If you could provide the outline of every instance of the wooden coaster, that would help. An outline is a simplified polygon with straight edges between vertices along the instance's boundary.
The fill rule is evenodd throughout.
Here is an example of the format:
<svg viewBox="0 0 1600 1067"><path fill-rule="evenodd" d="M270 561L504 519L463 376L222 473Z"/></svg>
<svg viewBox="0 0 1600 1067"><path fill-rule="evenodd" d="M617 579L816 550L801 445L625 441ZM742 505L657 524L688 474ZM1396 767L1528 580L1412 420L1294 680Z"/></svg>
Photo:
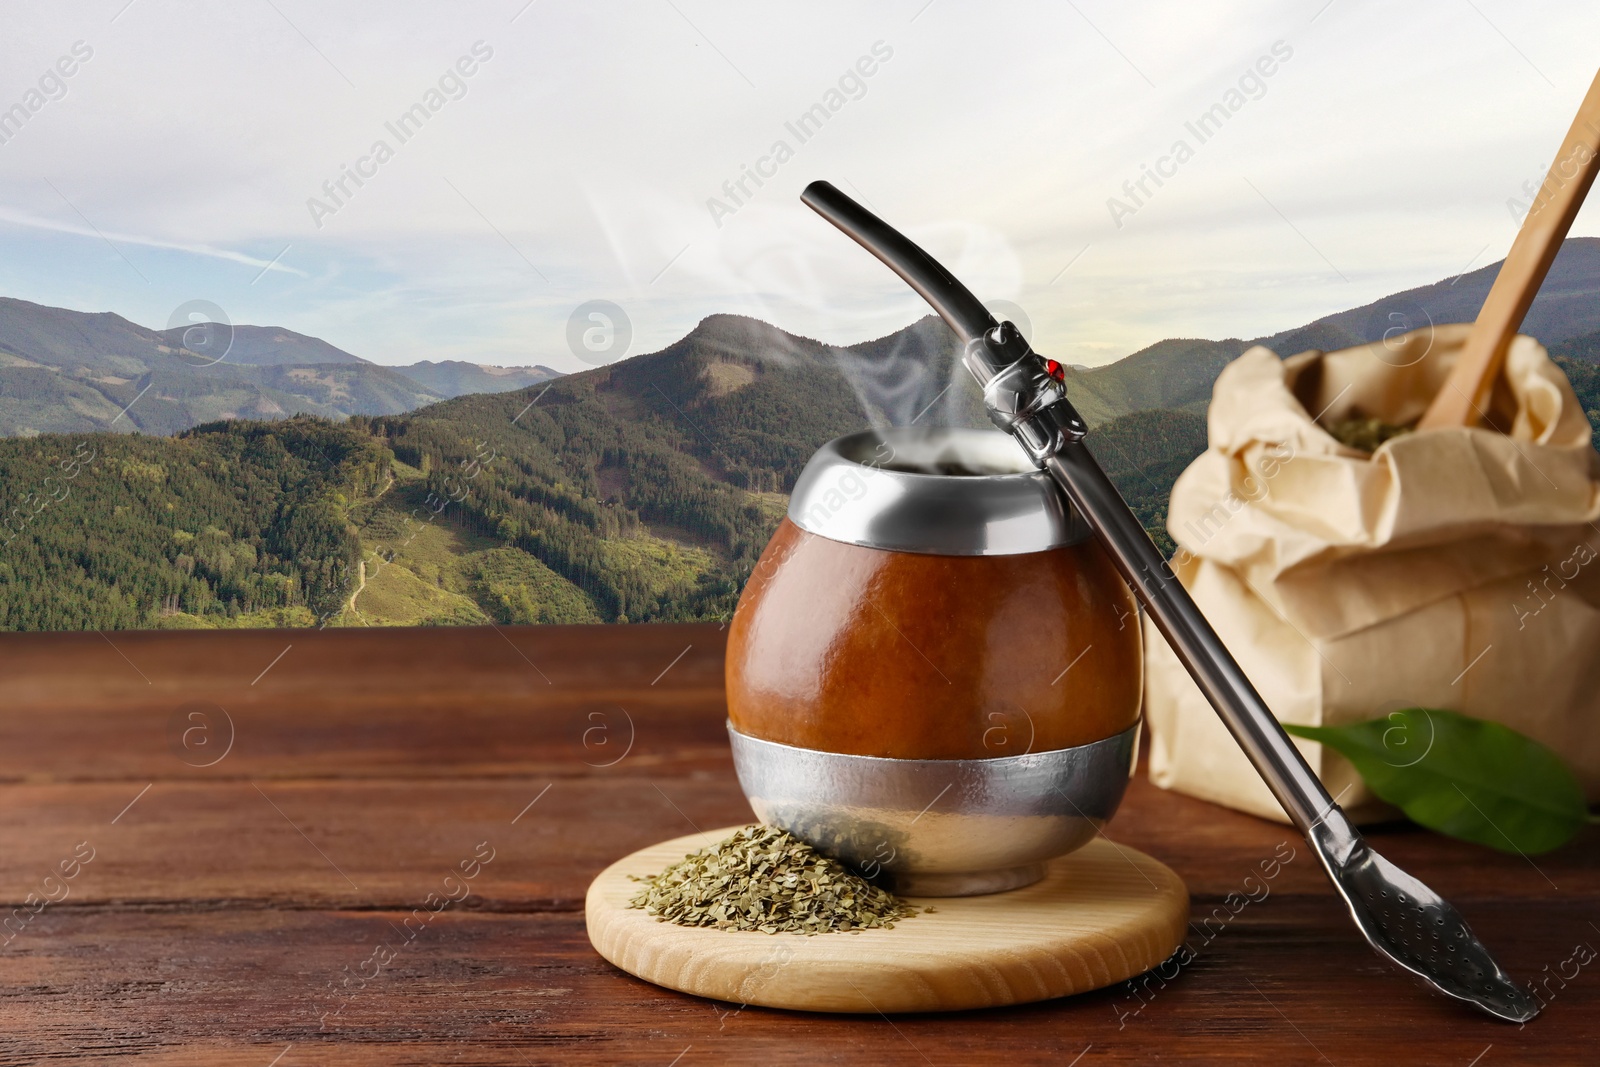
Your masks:
<svg viewBox="0 0 1600 1067"><path fill-rule="evenodd" d="M642 887L628 876L655 874L689 853L730 836L737 826L672 840L638 851L605 869L591 884L586 899L587 928L592 944L604 958L631 974L661 986L725 1002L801 1010L851 1013L945 1011L1032 1002L1100 988L1142 973L1164 961L1182 943L1188 916L1188 889L1173 871L1145 854L1098 837L1074 853L1051 862L1046 877L1034 885L999 894L959 898L908 898L920 906L936 909L899 922L895 928L812 936L688 928L657 920L626 904Z"/></svg>

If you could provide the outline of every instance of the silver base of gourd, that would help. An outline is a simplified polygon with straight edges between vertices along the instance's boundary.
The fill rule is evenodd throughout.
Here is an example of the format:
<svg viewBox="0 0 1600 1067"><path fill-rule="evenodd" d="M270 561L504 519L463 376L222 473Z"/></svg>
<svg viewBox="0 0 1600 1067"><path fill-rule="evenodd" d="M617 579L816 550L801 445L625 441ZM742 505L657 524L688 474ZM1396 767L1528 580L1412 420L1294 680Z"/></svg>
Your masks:
<svg viewBox="0 0 1600 1067"><path fill-rule="evenodd" d="M963 760L911 760L832 753L756 739L728 724L738 781L760 821L786 830L898 894L916 896L964 896L998 892L1024 886L1043 878L1045 861L1069 853L1090 840L1113 815L1123 796L1136 753L1137 725L1104 740L1071 748L1013 756Z"/></svg>

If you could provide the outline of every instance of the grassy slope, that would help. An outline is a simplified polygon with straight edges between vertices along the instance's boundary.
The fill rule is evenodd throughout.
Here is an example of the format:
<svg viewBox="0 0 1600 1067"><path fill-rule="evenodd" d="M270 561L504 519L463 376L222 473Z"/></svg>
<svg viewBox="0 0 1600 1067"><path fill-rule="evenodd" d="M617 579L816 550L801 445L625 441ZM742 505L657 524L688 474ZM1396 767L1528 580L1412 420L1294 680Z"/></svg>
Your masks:
<svg viewBox="0 0 1600 1067"><path fill-rule="evenodd" d="M348 606L332 623L347 626L418 625L469 625L490 623L580 623L601 621L591 601L577 588L531 556L466 529L453 519L448 508L437 516L427 505L423 474L417 469L396 461L394 482L373 502L355 510L354 517L362 539L365 584L353 595L354 611Z"/></svg>
<svg viewBox="0 0 1600 1067"><path fill-rule="evenodd" d="M932 322L848 354L747 321L721 316L664 351L513 393L464 397L405 415L304 430L329 446L346 436L413 461L388 464L392 478L340 483L330 506L361 540L359 565L352 549L342 608L333 586L331 625L546 623L722 617L760 546L785 512L787 486L816 445L863 422L857 390L875 369L898 381L919 365L953 358ZM238 612L218 610L231 592L207 600L190 579L204 573L220 589L267 544L260 532L276 521L266 503L295 488L290 482L254 493L251 516L226 521L241 476L276 478L281 462L265 454L257 466L238 468L229 436L266 432L231 423L216 441L113 436L93 470L73 483L71 501L47 512L85 567L123 566L118 550L162 554L167 568L128 607L135 616L108 618L103 626L305 626L319 623L311 608L241 595ZM1167 500L1173 481L1204 446L1203 400L1215 371L1242 343L1172 341L1130 358L1130 367L1082 373L1073 393L1084 409L1103 403L1090 446L1163 548ZM1600 345L1592 335L1553 347L1592 418L1600 418ZM952 422L975 421L975 392L964 383L941 394L946 377L937 373L900 398L909 416L943 395L937 414ZM40 562L33 603L62 604L73 570ZM1 442L0 452L51 454L77 439ZM198 603L197 614L153 607L152 594ZM436 516L426 501L454 487L467 491ZM84 625L57 611L20 626ZM44 474L24 464L8 470L23 489ZM1143 403L1171 407L1116 416L1119 405ZM26 530L11 554L19 568L28 562ZM174 543L142 544L159 526ZM365 581L351 610L348 599L364 570ZM164 518L150 510L176 507L182 517ZM331 547L324 567L341 567ZM306 460L327 458L306 445Z"/></svg>

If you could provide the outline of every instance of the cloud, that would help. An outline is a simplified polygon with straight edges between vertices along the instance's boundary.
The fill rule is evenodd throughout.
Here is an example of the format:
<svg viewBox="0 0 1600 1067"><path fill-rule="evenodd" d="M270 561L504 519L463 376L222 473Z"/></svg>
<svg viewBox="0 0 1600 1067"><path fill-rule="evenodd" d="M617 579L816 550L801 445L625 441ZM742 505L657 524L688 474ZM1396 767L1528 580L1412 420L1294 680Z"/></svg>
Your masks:
<svg viewBox="0 0 1600 1067"><path fill-rule="evenodd" d="M262 259L242 253L205 244L172 241L113 230L102 230L88 225L43 218L9 208L0 205L0 222L15 226L105 240L114 244L130 244L220 259L260 269L264 272L281 272L307 278L307 273L272 260Z"/></svg>
<svg viewBox="0 0 1600 1067"><path fill-rule="evenodd" d="M1533 17L1506 6L1213 0L1015 2L1002 20L980 5L822 1L805 8L534 4L448 5L394 0L377 20L339 5L133 5L112 24L55 4L19 9L8 25L5 69L32 77L79 37L96 49L63 97L4 147L0 226L90 239L0 241L0 293L159 322L186 299L212 299L239 321L280 323L384 363L442 357L583 367L567 348L566 319L588 299L614 300L632 317L634 354L665 346L713 312L756 314L794 332L839 344L881 335L927 312L905 285L796 201L807 181L826 177L923 242L985 300L1010 299L1029 315L1039 349L1075 362L1101 363L1170 336L1257 336L1457 273L1477 253L1492 263L1514 236L1504 202L1547 162L1593 74L1600 8L1587 0L1551 0ZM305 202L385 136L390 122L480 38L495 51L462 97L441 110L317 230ZM1118 230L1106 207L1281 39L1294 57ZM786 129L880 39L894 52L854 99L802 143ZM705 204L783 138L795 153L719 226ZM106 248L96 227L149 275L148 285ZM48 176L93 220L86 225L48 189ZM288 244L293 250L257 281L264 258ZM1573 232L1596 233L1600 209L1590 208Z"/></svg>

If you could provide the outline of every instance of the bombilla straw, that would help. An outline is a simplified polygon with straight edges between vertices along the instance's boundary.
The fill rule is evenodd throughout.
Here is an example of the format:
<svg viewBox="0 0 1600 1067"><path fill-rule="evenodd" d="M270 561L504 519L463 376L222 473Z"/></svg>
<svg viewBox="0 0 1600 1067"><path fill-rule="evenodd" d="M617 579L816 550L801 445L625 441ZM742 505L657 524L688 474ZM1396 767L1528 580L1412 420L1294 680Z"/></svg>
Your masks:
<svg viewBox="0 0 1600 1067"><path fill-rule="evenodd" d="M961 339L963 343L970 343L998 325L994 317L973 294L921 248L825 180L809 184L800 196L803 202L878 258L922 296Z"/></svg>
<svg viewBox="0 0 1600 1067"><path fill-rule="evenodd" d="M1086 446L1087 428L1067 399L1060 365L1036 355L1011 323L997 323L973 294L919 247L830 184L819 181L808 186L801 199L906 280L965 342L964 362L984 390L985 405L994 424L1013 435L1035 464L1047 471L1095 536L1318 858L1364 936L1376 950L1441 991L1506 1020L1522 1022L1537 1016L1542 1005L1496 963L1453 907L1431 889L1375 852L1330 796Z"/></svg>

